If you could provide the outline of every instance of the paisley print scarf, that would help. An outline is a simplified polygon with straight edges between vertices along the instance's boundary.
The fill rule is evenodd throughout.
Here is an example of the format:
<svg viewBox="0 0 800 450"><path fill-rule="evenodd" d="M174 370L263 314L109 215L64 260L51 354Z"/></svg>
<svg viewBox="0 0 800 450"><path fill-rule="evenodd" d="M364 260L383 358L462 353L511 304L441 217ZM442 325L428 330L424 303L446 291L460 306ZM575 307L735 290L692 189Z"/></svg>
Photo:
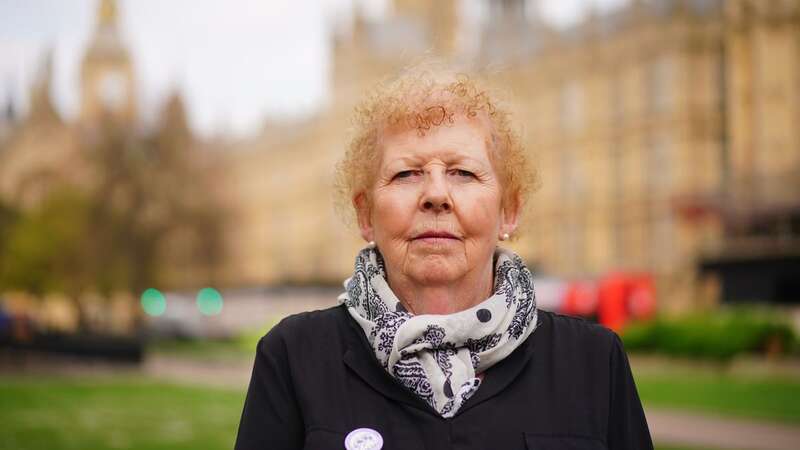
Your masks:
<svg viewBox="0 0 800 450"><path fill-rule="evenodd" d="M453 417L465 401L478 390L481 380L475 376L486 370L506 357L534 331L537 323L537 310L531 272L524 265L520 257L510 251L498 248L495 253L494 294L470 309L447 315L413 315L406 310L387 284L385 264L381 254L373 244L360 251L356 259L354 275L345 281L346 291L339 296L339 302L345 304L350 314L362 328L378 360L389 374L426 402L444 418Z"/></svg>

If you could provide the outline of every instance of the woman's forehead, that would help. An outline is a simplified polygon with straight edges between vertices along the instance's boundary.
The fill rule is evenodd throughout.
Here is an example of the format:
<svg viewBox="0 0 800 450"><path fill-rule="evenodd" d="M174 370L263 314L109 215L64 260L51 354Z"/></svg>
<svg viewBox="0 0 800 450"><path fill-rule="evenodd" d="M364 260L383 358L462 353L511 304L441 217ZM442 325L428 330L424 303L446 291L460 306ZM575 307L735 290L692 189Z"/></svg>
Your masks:
<svg viewBox="0 0 800 450"><path fill-rule="evenodd" d="M384 164L396 161L411 162L423 162L428 159L435 158L446 160L472 160L489 162L487 143L489 136L485 126L479 120L462 118L454 120L453 123L444 124L424 130L415 129L385 130L381 135L379 147L383 150L381 159Z"/></svg>

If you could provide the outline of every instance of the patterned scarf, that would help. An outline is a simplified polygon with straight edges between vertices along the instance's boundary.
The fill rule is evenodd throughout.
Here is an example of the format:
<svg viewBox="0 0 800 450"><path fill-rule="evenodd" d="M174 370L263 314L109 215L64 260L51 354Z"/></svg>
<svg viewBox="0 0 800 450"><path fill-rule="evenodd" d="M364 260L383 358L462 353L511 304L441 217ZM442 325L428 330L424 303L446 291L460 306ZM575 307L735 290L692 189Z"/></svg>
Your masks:
<svg viewBox="0 0 800 450"><path fill-rule="evenodd" d="M425 401L445 419L454 416L464 402L478 390L482 380L475 377L506 357L534 331L537 323L537 311L532 276L518 255L498 247L495 253L494 293L491 297L470 309L447 315L414 315L406 311L387 283L385 263L381 254L373 244L361 250L356 259L354 276L345 281L346 291L337 299L346 305L350 314L362 327L377 358L387 372L403 385Z"/></svg>

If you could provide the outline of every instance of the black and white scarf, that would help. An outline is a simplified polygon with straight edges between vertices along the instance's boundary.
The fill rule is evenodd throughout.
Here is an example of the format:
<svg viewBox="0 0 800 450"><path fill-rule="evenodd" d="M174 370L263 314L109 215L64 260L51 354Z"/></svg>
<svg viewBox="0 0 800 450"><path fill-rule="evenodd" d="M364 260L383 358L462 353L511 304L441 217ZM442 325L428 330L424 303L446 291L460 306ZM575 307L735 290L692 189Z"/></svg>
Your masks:
<svg viewBox="0 0 800 450"><path fill-rule="evenodd" d="M373 244L358 252L354 275L345 281L346 291L337 299L346 305L350 314L362 327L378 360L389 374L425 401L443 417L448 418L454 416L464 402L478 390L481 380L476 376L506 357L534 331L537 323L537 311L532 275L519 256L507 250L498 248L495 253L494 291L492 296L470 309L447 315L414 315L408 312L389 287L383 257Z"/></svg>

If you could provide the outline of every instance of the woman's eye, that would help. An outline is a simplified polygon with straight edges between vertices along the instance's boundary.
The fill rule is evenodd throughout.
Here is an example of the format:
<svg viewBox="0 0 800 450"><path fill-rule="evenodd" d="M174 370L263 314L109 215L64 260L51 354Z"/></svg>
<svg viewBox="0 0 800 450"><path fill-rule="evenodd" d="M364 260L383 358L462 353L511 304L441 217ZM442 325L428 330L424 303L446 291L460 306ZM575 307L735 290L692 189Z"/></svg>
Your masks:
<svg viewBox="0 0 800 450"><path fill-rule="evenodd" d="M415 175L417 171L413 170L405 170L397 173L394 178L407 178L412 176Z"/></svg>
<svg viewBox="0 0 800 450"><path fill-rule="evenodd" d="M462 177L474 178L475 176L473 173L467 170L460 169L456 169L455 171L454 169L454 174L459 176Z"/></svg>

